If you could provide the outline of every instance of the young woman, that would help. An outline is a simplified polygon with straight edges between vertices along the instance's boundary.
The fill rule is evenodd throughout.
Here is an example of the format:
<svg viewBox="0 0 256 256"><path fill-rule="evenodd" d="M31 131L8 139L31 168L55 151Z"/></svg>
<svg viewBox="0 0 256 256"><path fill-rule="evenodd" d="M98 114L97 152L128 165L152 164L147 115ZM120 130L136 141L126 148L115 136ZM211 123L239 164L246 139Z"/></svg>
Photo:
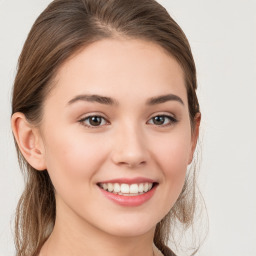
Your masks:
<svg viewBox="0 0 256 256"><path fill-rule="evenodd" d="M12 126L20 163L26 177L25 189L17 207L16 226L16 240L17 256L87 256L176 255L167 245L169 234L173 234L176 221L188 228L193 220L195 205L195 172L187 167L192 161L198 137L200 121L200 112L196 92L197 87L195 66L188 41L181 29L169 15L163 7L153 0L54 0L35 22L27 39L20 57L18 70L14 86L12 106Z"/></svg>

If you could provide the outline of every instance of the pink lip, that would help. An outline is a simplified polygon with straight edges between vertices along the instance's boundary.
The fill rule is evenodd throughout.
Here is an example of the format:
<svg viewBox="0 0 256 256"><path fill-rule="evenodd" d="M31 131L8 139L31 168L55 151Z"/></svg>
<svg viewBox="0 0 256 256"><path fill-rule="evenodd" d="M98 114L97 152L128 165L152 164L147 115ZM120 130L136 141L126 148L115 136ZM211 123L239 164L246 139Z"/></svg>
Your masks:
<svg viewBox="0 0 256 256"><path fill-rule="evenodd" d="M100 191L104 194L103 195L112 201L122 206L130 206L130 207L134 206L138 206L143 204L151 198L154 194L156 190L157 186L156 183L153 188L149 191L143 194L135 196L125 196L112 193L105 190L99 187Z"/></svg>
<svg viewBox="0 0 256 256"><path fill-rule="evenodd" d="M142 177L137 177L135 178L130 179L128 178L123 178L108 180L99 182L98 184L101 183L118 183L123 184L121 183L128 184L145 183L147 182L150 183L154 183L155 181L151 179Z"/></svg>

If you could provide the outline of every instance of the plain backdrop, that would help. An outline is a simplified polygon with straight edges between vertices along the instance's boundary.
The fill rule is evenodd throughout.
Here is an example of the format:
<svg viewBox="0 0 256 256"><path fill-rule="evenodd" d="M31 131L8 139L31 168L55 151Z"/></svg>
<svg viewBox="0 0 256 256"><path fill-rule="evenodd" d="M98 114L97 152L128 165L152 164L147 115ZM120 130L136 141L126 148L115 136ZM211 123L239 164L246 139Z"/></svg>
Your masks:
<svg viewBox="0 0 256 256"><path fill-rule="evenodd" d="M197 66L199 88L198 93L203 117L201 133L202 145L202 160L199 183L207 206L209 218L209 231L206 241L197 255L214 256L256 256L256 102L256 1L250 0L162 0L161 2L182 28L189 39ZM49 0L0 0L0 146L0 256L14 255L14 250L12 228L15 208L23 186L23 182L18 165L10 127L11 99L12 86L16 71L16 63L26 37L35 19L51 1Z"/></svg>

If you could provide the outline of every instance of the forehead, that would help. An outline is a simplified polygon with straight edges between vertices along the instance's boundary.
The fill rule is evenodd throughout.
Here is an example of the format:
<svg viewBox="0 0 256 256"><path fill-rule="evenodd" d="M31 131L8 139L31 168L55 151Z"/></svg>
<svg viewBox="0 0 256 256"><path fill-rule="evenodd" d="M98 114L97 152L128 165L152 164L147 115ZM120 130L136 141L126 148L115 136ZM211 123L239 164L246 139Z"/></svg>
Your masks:
<svg viewBox="0 0 256 256"><path fill-rule="evenodd" d="M160 46L152 42L136 39L104 39L85 47L70 58L61 66L57 73L55 80L55 87L52 95L63 97L71 97L79 93L85 93L102 94L113 97L124 97L127 99L137 97L137 99L145 97L152 97L159 94L176 93L186 102L186 91L183 71L177 61Z"/></svg>

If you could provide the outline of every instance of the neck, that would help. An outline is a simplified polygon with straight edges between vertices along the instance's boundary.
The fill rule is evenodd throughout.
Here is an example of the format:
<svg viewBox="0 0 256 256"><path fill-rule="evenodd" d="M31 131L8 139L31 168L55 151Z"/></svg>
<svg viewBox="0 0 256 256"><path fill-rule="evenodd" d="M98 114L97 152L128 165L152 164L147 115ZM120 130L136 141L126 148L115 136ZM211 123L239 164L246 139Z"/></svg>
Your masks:
<svg viewBox="0 0 256 256"><path fill-rule="evenodd" d="M146 233L134 236L122 236L112 235L102 231L91 225L87 222L85 223L80 220L68 220L57 215L55 225L52 233L42 248L40 256L60 256L58 255L67 256L73 255L80 256L90 255L99 256L121 256L139 255L148 256L153 256L153 252L152 247L155 228L153 228Z"/></svg>

